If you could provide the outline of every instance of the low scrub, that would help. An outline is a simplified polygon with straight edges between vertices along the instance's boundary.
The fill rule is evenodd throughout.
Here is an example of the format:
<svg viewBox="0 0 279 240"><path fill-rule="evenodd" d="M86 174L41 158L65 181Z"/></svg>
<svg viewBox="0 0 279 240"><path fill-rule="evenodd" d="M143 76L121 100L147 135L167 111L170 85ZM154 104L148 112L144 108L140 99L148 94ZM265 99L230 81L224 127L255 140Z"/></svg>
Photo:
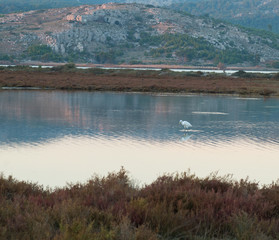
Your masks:
<svg viewBox="0 0 279 240"><path fill-rule="evenodd" d="M66 63L68 64L53 67L53 68L50 69L53 71L63 72L67 72L71 71L69 72L75 71L77 70L75 64L73 63Z"/></svg>
<svg viewBox="0 0 279 240"><path fill-rule="evenodd" d="M271 74L263 73L257 72L259 73L252 73L246 72L242 70L240 70L232 74L232 76L246 78L271 78L274 76Z"/></svg>
<svg viewBox="0 0 279 240"><path fill-rule="evenodd" d="M162 176L152 183L141 187L135 186L123 168L118 172L109 174L105 177L94 177L84 184L73 184L59 189L49 190L35 184L18 181L11 177L0 177L0 239L88 239L143 240L196 239L278 239L279 227L279 185L275 183L268 186L259 187L257 183L246 180L235 181L227 177L220 178L215 175L202 179L188 173Z"/></svg>
<svg viewBox="0 0 279 240"><path fill-rule="evenodd" d="M275 79L279 79L279 72L275 74L274 74L273 78Z"/></svg>

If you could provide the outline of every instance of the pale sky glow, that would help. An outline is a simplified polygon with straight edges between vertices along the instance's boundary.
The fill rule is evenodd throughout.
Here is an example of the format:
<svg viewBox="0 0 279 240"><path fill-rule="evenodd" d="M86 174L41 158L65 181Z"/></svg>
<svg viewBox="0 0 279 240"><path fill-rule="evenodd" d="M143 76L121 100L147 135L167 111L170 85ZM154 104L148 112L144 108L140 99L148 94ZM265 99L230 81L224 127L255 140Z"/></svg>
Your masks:
<svg viewBox="0 0 279 240"><path fill-rule="evenodd" d="M130 176L138 183L150 183L163 173L185 172L189 169L199 177L207 177L210 173L218 171L218 175L233 174L233 178L237 179L249 177L250 180L256 180L263 184L267 184L277 180L278 176L279 163L278 159L279 153L279 149L274 145L270 145L266 144L264 148L259 147L252 143L246 142L244 140L221 144L217 146L195 143L190 141L179 144L167 143L144 143L140 141L131 139L110 140L81 137L75 138L68 137L54 141L35 146L30 146L0 147L0 167L5 176L12 174L16 179L37 182L45 186L53 187L57 186L61 187L66 185L67 182L84 182L90 178L93 174L105 175L109 172L114 171L118 171L122 166L130 172Z"/></svg>

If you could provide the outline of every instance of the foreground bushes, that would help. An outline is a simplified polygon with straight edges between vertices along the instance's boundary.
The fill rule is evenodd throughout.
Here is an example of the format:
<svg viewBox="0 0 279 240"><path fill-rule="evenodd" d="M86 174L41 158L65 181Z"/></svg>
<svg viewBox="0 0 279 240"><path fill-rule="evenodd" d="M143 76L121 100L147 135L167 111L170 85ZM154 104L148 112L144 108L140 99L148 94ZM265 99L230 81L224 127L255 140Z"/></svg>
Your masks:
<svg viewBox="0 0 279 240"><path fill-rule="evenodd" d="M1 176L0 181L0 239L98 239L103 240L108 239L123 240L191 239L257 239L261 240L268 239L278 239L279 229L279 186L275 184L265 187L259 188L257 184L243 180L236 182L228 178L219 178L214 175L203 180L187 173L179 175L167 175L160 177L154 182L141 188L134 186L124 169L116 173L110 173L106 178L94 177L85 184L70 185L62 189L46 190L35 184L20 182L10 177L7 179Z"/></svg>

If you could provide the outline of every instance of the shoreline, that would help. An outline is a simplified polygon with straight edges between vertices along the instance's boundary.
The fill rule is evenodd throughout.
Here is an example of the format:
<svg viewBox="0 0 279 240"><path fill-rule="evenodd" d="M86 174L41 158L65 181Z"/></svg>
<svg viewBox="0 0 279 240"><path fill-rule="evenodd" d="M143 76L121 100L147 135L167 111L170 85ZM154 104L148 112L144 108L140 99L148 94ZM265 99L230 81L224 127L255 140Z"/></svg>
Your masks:
<svg viewBox="0 0 279 240"><path fill-rule="evenodd" d="M159 71L151 70L115 69L110 70L97 68L87 69L78 69L71 65L64 65L49 69L41 69L21 66L9 68L2 68L0 71L0 89L4 90L8 88L21 89L34 89L71 90L104 91L131 92L173 93L180 93L187 94L191 93L200 94L219 94L249 96L279 96L279 80L277 74L276 77L266 74L250 74L242 76L226 76L223 74L203 74L199 72L175 72L165 69Z"/></svg>
<svg viewBox="0 0 279 240"><path fill-rule="evenodd" d="M144 68L152 70L153 69L175 69L196 70L223 70L215 66L200 66L190 65L168 64L124 64L126 63L120 64L112 64L106 63L102 64L92 63L76 63L74 64L78 67L99 68L103 67L104 68L114 68L125 69ZM62 66L68 63L56 62L50 62L30 61L10 63L2 61L0 61L0 64L7 65L11 65L34 66L32 65L41 66ZM236 71L240 70L249 71L270 71L279 72L279 69L270 68L262 66L229 66L224 69L229 71L231 70Z"/></svg>

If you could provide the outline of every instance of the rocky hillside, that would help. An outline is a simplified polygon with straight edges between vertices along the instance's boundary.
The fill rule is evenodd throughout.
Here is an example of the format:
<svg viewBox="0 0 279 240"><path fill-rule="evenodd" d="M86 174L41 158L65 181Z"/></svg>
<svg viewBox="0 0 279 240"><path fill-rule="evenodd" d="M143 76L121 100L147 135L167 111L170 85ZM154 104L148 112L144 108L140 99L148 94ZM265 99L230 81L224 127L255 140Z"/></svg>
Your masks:
<svg viewBox="0 0 279 240"><path fill-rule="evenodd" d="M131 4L105 4L101 5L87 5L76 7L33 11L3 15L0 19L1 28L0 51L0 59L5 60L17 59L22 61L27 59L49 61L78 61L98 63L152 63L213 65L222 62L229 64L238 64L253 65L270 61L279 60L279 39L275 34L264 32L260 33L245 29L241 29L233 25L223 23L207 17L201 18L163 8L155 7L151 5Z"/></svg>
<svg viewBox="0 0 279 240"><path fill-rule="evenodd" d="M184 10L194 15L203 15L207 14L212 17L220 19L224 19L231 22L245 26L250 27L263 29L279 33L279 0L225 0L202 0L194 2L185 1L175 4L171 6L175 9Z"/></svg>

